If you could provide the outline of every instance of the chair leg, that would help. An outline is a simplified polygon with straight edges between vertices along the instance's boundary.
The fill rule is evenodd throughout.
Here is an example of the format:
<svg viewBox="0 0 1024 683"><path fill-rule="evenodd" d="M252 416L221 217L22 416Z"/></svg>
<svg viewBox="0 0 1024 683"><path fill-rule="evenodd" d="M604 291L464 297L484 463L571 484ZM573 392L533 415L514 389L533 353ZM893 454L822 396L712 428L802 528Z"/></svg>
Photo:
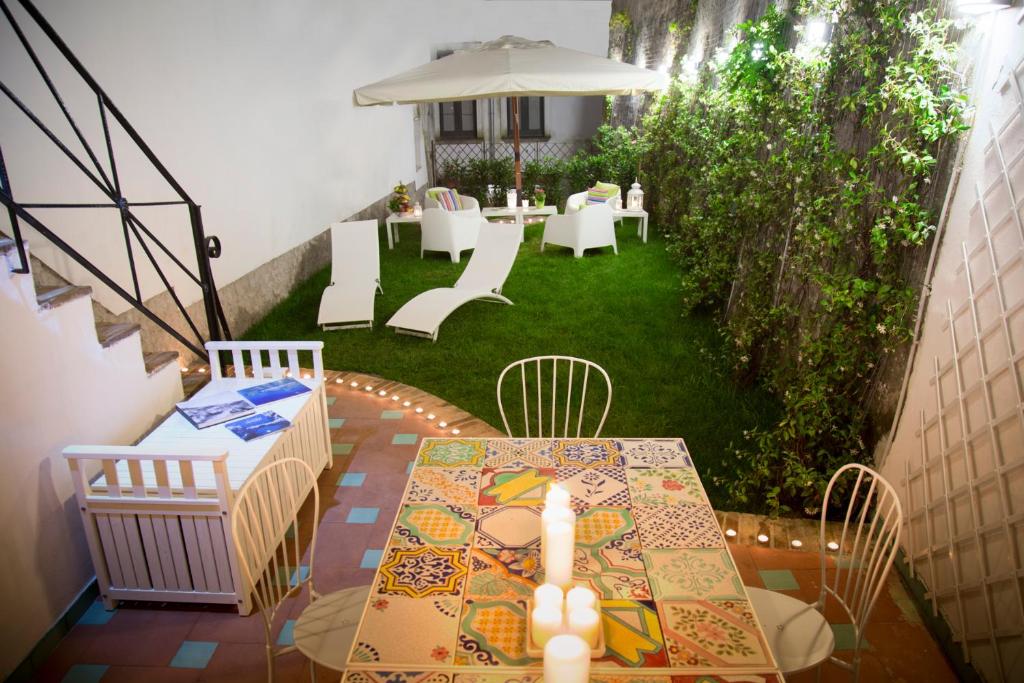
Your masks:
<svg viewBox="0 0 1024 683"><path fill-rule="evenodd" d="M272 646L268 643L266 647L267 661L267 679L268 683L273 683L275 679L275 658Z"/></svg>
<svg viewBox="0 0 1024 683"><path fill-rule="evenodd" d="M310 672L311 679L312 683L317 683L316 663L312 660L309 660Z"/></svg>
<svg viewBox="0 0 1024 683"><path fill-rule="evenodd" d="M450 252L450 256L452 264L453 263L459 263L460 259L460 253L457 251L453 251L455 252Z"/></svg>

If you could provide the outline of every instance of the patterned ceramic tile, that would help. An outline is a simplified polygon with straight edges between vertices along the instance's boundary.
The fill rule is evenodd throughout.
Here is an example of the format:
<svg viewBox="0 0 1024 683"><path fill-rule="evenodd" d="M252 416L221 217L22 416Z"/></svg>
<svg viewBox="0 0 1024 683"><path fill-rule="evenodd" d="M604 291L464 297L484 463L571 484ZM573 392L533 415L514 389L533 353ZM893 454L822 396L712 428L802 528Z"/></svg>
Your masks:
<svg viewBox="0 0 1024 683"><path fill-rule="evenodd" d="M440 672L394 671L350 671L343 678L344 683L452 683L455 679L455 674Z"/></svg>
<svg viewBox="0 0 1024 683"><path fill-rule="evenodd" d="M356 645L350 659L351 663L387 662L389 666L435 664L452 664L457 640L459 616L462 604L461 597L444 595L421 598L376 594L371 596L356 637ZM400 678L396 680L422 680L417 678L405 679Z"/></svg>
<svg viewBox="0 0 1024 683"><path fill-rule="evenodd" d="M658 607L672 667L771 666L771 655L760 634L749 603L744 600L729 601L673 601L659 602Z"/></svg>
<svg viewBox="0 0 1024 683"><path fill-rule="evenodd" d="M470 545L475 530L476 514L476 506L445 505L438 503L418 503L401 506L392 538L392 545L400 547L408 547L434 545L439 546L451 546Z"/></svg>
<svg viewBox="0 0 1024 683"><path fill-rule="evenodd" d="M481 474L479 500L479 505L491 506L502 505L520 505L535 506L542 505L549 485L555 480L555 470L550 468L500 469L484 468Z"/></svg>
<svg viewBox="0 0 1024 683"><path fill-rule="evenodd" d="M632 509L639 531L644 549L665 548L721 548L725 546L725 542L711 508L706 505L682 505L662 506L636 505Z"/></svg>
<svg viewBox="0 0 1024 683"><path fill-rule="evenodd" d="M624 457L626 466L631 467L694 467L684 443L681 439L619 439L618 444Z"/></svg>
<svg viewBox="0 0 1024 683"><path fill-rule="evenodd" d="M726 549L652 549L642 551L654 599L659 600L690 600L719 599L723 600L746 599L742 581Z"/></svg>
<svg viewBox="0 0 1024 683"><path fill-rule="evenodd" d="M458 468L478 467L482 466L485 453L486 439L449 439L429 438L424 441L419 453L418 466Z"/></svg>
<svg viewBox="0 0 1024 683"><path fill-rule="evenodd" d="M631 503L626 480L626 470L619 467L582 468L573 466L558 467L557 477L558 482L569 491L572 497L572 506L578 510L597 505L628 507Z"/></svg>
<svg viewBox="0 0 1024 683"><path fill-rule="evenodd" d="M537 548L523 549L482 549L476 548L471 551L469 563L469 573L465 594L466 598L515 600L531 598L534 589L544 581L544 573L540 563L540 552Z"/></svg>
<svg viewBox="0 0 1024 683"><path fill-rule="evenodd" d="M535 662L526 652L526 632L527 614L525 601L491 600L481 600L467 599L464 604L460 621L455 663L459 665L522 666Z"/></svg>
<svg viewBox="0 0 1024 683"><path fill-rule="evenodd" d="M444 595L461 595L468 569L468 548L423 546L418 548L390 548L380 567L377 588L379 593L391 595L404 595L416 598Z"/></svg>
<svg viewBox="0 0 1024 683"><path fill-rule="evenodd" d="M614 440L596 439L558 440L553 441L552 456L558 466L574 466L586 468L608 466L621 466L624 461Z"/></svg>
<svg viewBox="0 0 1024 683"><path fill-rule="evenodd" d="M607 548L592 549L577 547L574 554L574 578L576 583L588 586L604 599L625 599L650 600L652 596L644 564L639 550L618 550Z"/></svg>
<svg viewBox="0 0 1024 683"><path fill-rule="evenodd" d="M551 467L556 463L551 456L552 444L551 439L510 439L506 440L489 440L487 443L484 467L499 468Z"/></svg>
<svg viewBox="0 0 1024 683"><path fill-rule="evenodd" d="M476 505L480 470L475 468L456 468L420 467L414 469L404 502L410 503L421 502L438 502L459 505Z"/></svg>
<svg viewBox="0 0 1024 683"><path fill-rule="evenodd" d="M477 548L526 548L539 546L541 513L539 508L521 506L505 506L501 507L480 507L474 544Z"/></svg>
<svg viewBox="0 0 1024 683"><path fill-rule="evenodd" d="M582 511L577 517L575 533L577 546L588 548L607 547L620 550L639 549L640 544L634 519L629 509L622 507L595 506Z"/></svg>
<svg viewBox="0 0 1024 683"><path fill-rule="evenodd" d="M654 603L645 601L623 600L601 600L601 613L606 643L606 655L599 662L631 667L664 667L668 665L662 633Z"/></svg>
<svg viewBox="0 0 1024 683"><path fill-rule="evenodd" d="M700 482L695 470L691 468L660 468L632 468L626 470L630 496L633 504L657 505L696 504L706 504L704 493Z"/></svg>

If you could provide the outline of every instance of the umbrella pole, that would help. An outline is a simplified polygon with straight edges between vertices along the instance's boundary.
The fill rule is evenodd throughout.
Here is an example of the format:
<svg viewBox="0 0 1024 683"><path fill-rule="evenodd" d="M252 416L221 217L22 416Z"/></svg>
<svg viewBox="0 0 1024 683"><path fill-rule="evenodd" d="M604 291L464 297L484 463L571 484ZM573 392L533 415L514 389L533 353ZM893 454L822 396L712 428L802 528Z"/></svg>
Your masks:
<svg viewBox="0 0 1024 683"><path fill-rule="evenodd" d="M522 176L520 146L520 129L519 106L519 97L511 97L511 111L513 122L514 165L516 192L517 190L517 197L522 197Z"/></svg>

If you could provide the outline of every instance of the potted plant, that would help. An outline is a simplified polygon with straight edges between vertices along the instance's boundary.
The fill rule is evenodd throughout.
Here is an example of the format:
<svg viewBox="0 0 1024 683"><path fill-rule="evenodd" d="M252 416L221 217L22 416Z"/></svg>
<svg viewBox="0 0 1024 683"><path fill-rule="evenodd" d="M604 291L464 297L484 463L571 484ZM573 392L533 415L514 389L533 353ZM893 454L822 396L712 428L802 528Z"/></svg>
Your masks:
<svg viewBox="0 0 1024 683"><path fill-rule="evenodd" d="M544 207L546 199L546 194L544 189L541 185L536 185L534 189L534 200L535 206L539 208Z"/></svg>
<svg viewBox="0 0 1024 683"><path fill-rule="evenodd" d="M393 196L389 199L388 206L393 213L408 213L412 210L411 205L410 197L408 193L408 189L403 183L398 183L393 189Z"/></svg>

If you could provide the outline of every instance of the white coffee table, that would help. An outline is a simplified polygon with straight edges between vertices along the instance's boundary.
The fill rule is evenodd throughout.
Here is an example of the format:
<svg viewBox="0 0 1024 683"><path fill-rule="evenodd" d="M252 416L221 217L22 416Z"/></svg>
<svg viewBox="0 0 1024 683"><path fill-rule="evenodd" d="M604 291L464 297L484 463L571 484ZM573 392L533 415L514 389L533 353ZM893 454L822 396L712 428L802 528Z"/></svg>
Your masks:
<svg viewBox="0 0 1024 683"><path fill-rule="evenodd" d="M646 210L631 210L623 208L619 209L613 209L613 219L617 221L622 218L627 217L634 217L640 219L638 227L638 236L641 236L643 243L647 243L648 214Z"/></svg>
<svg viewBox="0 0 1024 683"><path fill-rule="evenodd" d="M391 213L385 220L387 240L389 249L393 249L395 243L399 242L399 232L398 225L404 223L419 223L423 220L421 216L417 216L412 213L405 214L395 213Z"/></svg>
<svg viewBox="0 0 1024 683"><path fill-rule="evenodd" d="M524 209L521 207L510 208L504 207L490 207L482 209L482 216L486 219L490 218L513 217L518 225L523 225L526 217L539 216L549 216L557 214L557 207L552 205L541 207L531 207Z"/></svg>

